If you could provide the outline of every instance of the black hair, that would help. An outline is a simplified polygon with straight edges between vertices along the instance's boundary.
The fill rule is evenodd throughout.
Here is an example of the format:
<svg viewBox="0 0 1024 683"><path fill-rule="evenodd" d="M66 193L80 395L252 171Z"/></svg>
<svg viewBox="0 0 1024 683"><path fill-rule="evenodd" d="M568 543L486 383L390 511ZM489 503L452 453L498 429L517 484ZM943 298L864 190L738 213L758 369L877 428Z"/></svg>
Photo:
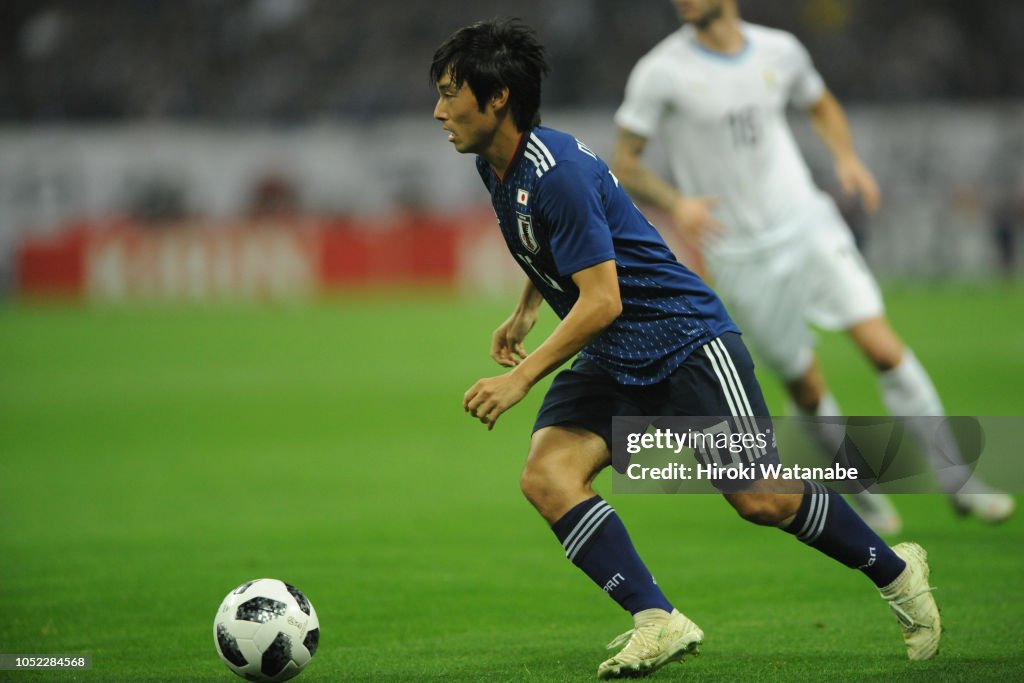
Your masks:
<svg viewBox="0 0 1024 683"><path fill-rule="evenodd" d="M430 69L432 84L438 83L445 74L449 74L454 85L459 88L465 82L476 97L480 111L484 110L486 103L504 87L509 89L509 105L516 127L522 131L540 125L541 80L549 71L543 46L538 41L533 30L516 19L494 19L478 22L460 29L453 34L435 51Z"/></svg>

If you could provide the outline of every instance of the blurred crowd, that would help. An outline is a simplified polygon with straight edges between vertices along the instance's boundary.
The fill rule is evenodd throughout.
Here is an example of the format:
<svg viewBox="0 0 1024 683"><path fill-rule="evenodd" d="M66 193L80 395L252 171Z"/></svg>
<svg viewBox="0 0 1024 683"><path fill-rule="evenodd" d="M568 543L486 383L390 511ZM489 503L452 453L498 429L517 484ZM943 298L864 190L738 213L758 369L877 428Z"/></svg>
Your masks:
<svg viewBox="0 0 1024 683"><path fill-rule="evenodd" d="M630 68L638 57L678 25L670 0L433 0L31 0L4 0L0 5L0 121L17 122L126 119L251 120L288 123L340 117L363 119L422 110L433 102L426 71L434 47L455 28L481 18L516 15L535 26L548 48L553 71L545 92L545 105L557 107L616 106ZM889 2L871 0L746 0L740 3L745 18L791 30L807 44L820 70L841 98L856 101L985 100L1024 97L1024 4L1016 0Z"/></svg>

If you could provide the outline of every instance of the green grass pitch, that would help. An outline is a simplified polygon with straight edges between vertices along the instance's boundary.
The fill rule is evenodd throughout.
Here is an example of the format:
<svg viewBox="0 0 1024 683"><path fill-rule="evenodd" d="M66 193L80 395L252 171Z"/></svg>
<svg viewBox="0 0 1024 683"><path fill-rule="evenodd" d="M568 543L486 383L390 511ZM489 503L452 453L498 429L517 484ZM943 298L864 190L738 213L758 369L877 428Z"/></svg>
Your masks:
<svg viewBox="0 0 1024 683"><path fill-rule="evenodd" d="M519 493L517 481L543 385L501 419L491 434L461 411L462 394L476 378L500 371L486 356L490 333L514 303L431 295L339 298L307 305L95 308L64 305L6 305L0 316L0 653L93 654L91 672L0 672L0 680L232 681L213 648L210 625L221 597L244 580L266 576L285 579L304 590L319 610L322 647L300 681L590 681L608 640L631 625L627 617L563 557L557 541ZM896 623L868 581L779 532L745 524L716 496L610 496L667 595L707 632L702 656L657 672L653 680L1021 680L1024 676L1024 514L996 529L956 518L941 496L901 496L905 534L929 549L946 632L939 658L919 664L906 661ZM932 373L951 414L1016 415L1024 414L1024 290L1017 286L890 287L887 301L897 327ZM849 414L878 414L882 409L871 373L842 336L823 336L820 349L836 395ZM782 405L777 382L761 377L770 405ZM534 345L553 322L549 313L532 338ZM597 487L610 492L606 474Z"/></svg>

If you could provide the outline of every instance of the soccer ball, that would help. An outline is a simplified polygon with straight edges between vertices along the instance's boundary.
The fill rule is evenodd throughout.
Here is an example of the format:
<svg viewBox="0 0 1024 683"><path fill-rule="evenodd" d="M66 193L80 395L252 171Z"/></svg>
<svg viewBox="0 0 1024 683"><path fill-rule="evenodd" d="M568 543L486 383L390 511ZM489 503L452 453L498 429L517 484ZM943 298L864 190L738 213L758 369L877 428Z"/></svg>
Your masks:
<svg viewBox="0 0 1024 683"><path fill-rule="evenodd" d="M216 614L213 627L213 636L218 653L231 670L250 681L274 683L291 679L305 667L315 653L319 640L319 624L315 609L303 593L293 586L276 579L263 578L244 583L226 596Z"/></svg>

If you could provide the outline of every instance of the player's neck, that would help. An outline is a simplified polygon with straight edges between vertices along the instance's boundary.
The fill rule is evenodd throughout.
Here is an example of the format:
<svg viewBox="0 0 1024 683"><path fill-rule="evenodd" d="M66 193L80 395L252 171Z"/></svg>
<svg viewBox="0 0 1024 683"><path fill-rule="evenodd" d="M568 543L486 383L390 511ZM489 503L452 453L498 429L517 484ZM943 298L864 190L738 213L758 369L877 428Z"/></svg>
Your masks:
<svg viewBox="0 0 1024 683"><path fill-rule="evenodd" d="M697 38L702 46L712 51L728 55L737 54L743 50L746 44L746 39L741 29L738 16L725 15L702 28L698 28L696 32Z"/></svg>
<svg viewBox="0 0 1024 683"><path fill-rule="evenodd" d="M510 118L498 126L490 145L479 155L489 163L499 179L503 179L510 163L517 152L523 133L513 126Z"/></svg>

